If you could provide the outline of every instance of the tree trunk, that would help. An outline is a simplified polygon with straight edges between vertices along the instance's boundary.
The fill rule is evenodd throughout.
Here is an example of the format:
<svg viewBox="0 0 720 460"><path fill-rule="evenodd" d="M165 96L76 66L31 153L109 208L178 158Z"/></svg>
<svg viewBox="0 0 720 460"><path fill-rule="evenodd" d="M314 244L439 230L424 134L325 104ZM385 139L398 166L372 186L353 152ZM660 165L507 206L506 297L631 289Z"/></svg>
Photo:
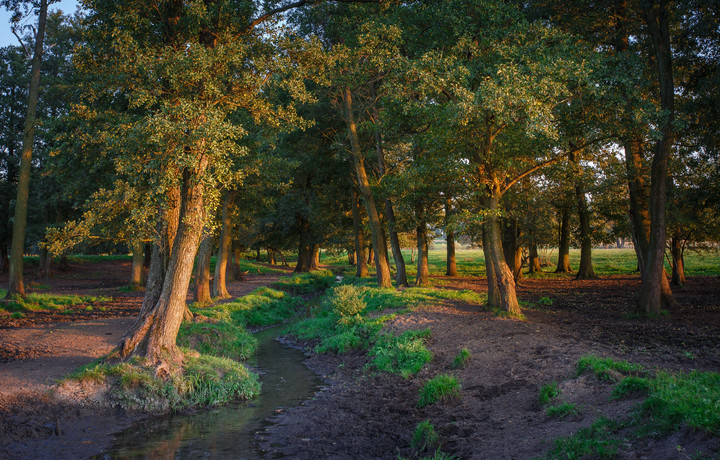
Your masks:
<svg viewBox="0 0 720 460"><path fill-rule="evenodd" d="M487 201L488 215L484 224L486 244L484 248L485 252L486 268L488 276L489 305L493 308L497 308L507 312L512 315L520 315L521 311L516 297L515 282L511 271L505 261L502 248L499 220L499 210L500 192L493 187L489 191ZM491 278L494 279L495 292L490 296Z"/></svg>
<svg viewBox="0 0 720 460"><path fill-rule="evenodd" d="M541 273L542 269L537 247L537 244L534 242L530 244L529 251L529 273Z"/></svg>
<svg viewBox="0 0 720 460"><path fill-rule="evenodd" d="M662 128L662 137L656 142L651 169L650 214L651 219L649 243L637 311L647 314L659 314L665 303L674 303L674 298L667 299L668 292L664 290L663 284L668 284L663 264L666 239L666 190L668 162L675 138L674 121L675 117L674 102L674 89L670 35L670 15L666 2L662 1L655 5L648 0L641 1L645 20L652 42L660 93L660 105L665 115Z"/></svg>
<svg viewBox="0 0 720 460"><path fill-rule="evenodd" d="M310 270L318 270L320 261L320 248L318 244L313 244L310 251L309 256L309 262Z"/></svg>
<svg viewBox="0 0 720 460"><path fill-rule="evenodd" d="M353 225L355 237L355 244L356 276L360 278L368 277L368 272L366 258L366 251L359 204L359 195L353 186L351 195L352 203L351 202L353 221Z"/></svg>
<svg viewBox="0 0 720 460"><path fill-rule="evenodd" d="M596 278L592 262L592 244L590 222L590 212L588 206L582 181L578 173L575 188L580 229L581 255L578 271L575 279L579 280L584 279L592 279ZM574 154L569 159L579 167Z"/></svg>
<svg viewBox="0 0 720 460"><path fill-rule="evenodd" d="M272 248L268 247L267 250L268 263L272 265L276 265L275 252Z"/></svg>
<svg viewBox="0 0 720 460"><path fill-rule="evenodd" d="M202 155L199 159L199 165L193 175L187 170L182 173L182 183L177 230L172 245L170 258L162 282L162 287L153 305L146 312L142 311L135 325L123 339L119 347L120 356L137 355L146 358L157 366L157 374L162 376L167 374L167 363L180 360L182 356L176 345L177 334L182 320L187 317L187 306L185 301L192 273L193 261L197 252L200 237L205 221L202 182L193 179L201 176L207 168L207 161ZM155 293L157 288L150 283L158 280L158 264L153 261L143 306Z"/></svg>
<svg viewBox="0 0 720 460"><path fill-rule="evenodd" d="M310 271L311 253L311 245L310 241L311 237L310 232L310 222L303 216L298 214L296 217L298 221L298 225L300 230L300 234L298 252L298 260L294 271L299 273L308 272Z"/></svg>
<svg viewBox="0 0 720 460"><path fill-rule="evenodd" d="M672 269L672 279L671 284L677 286L684 286L686 281L684 267L684 250L682 242L682 238L679 231L676 230L671 240L671 251L673 264Z"/></svg>
<svg viewBox="0 0 720 460"><path fill-rule="evenodd" d="M417 264L417 274L415 284L415 286L429 286L429 270L428 251L427 228L427 223L421 220L416 228L418 253Z"/></svg>
<svg viewBox="0 0 720 460"><path fill-rule="evenodd" d="M445 203L445 220L446 242L446 276L458 276L456 261L455 240L455 232L450 226L450 219L452 211L452 198L448 196Z"/></svg>
<svg viewBox="0 0 720 460"><path fill-rule="evenodd" d="M355 265L356 261L355 252L353 249L347 249L348 259L348 264L351 265Z"/></svg>
<svg viewBox="0 0 720 460"><path fill-rule="evenodd" d="M132 244L132 264L130 281L129 285L131 288L135 288L143 286L143 263L144 259L143 254L145 243L139 239Z"/></svg>
<svg viewBox="0 0 720 460"><path fill-rule="evenodd" d="M8 249L4 241L0 246L0 273L8 272L9 267Z"/></svg>
<svg viewBox="0 0 720 460"><path fill-rule="evenodd" d="M376 274L378 287L391 287L391 278L387 256L387 247L384 239L380 221L376 206L365 167L363 154L360 147L357 129L353 112L352 99L349 88L345 88L343 92L343 97L345 105L351 148L358 182L358 186L362 195L368 217L368 222L371 230L375 255Z"/></svg>
<svg viewBox="0 0 720 460"><path fill-rule="evenodd" d="M570 227L570 210L568 206L564 206L561 210L561 219L557 267L554 273L566 273L572 271L570 266L569 259Z"/></svg>
<svg viewBox="0 0 720 460"><path fill-rule="evenodd" d="M38 272L38 278L48 280L51 276L51 266L52 256L47 249L43 248L40 252Z"/></svg>
<svg viewBox="0 0 720 460"><path fill-rule="evenodd" d="M211 235L206 235L198 247L196 264L194 296L193 301L199 304L209 304L212 300L210 286L210 270L211 258L214 246L214 237Z"/></svg>
<svg viewBox="0 0 720 460"><path fill-rule="evenodd" d="M149 269L151 263L151 259L153 248L153 244L151 243L145 243L144 246L144 251L143 266L145 269Z"/></svg>
<svg viewBox="0 0 720 460"><path fill-rule="evenodd" d="M518 226L517 219L509 219L503 226L502 242L503 252L505 260L513 275L515 282L518 282L522 277L522 248L519 244L518 240L521 235L521 232Z"/></svg>
<svg viewBox="0 0 720 460"><path fill-rule="evenodd" d="M29 193L29 185L32 162L32 152L36 123L36 115L39 92L39 84L48 6L48 0L41 0L40 5L33 57L31 67L31 76L24 130L13 225L13 234L11 248L9 268L9 283L6 298L10 298L16 295L25 297L25 291L23 279L23 261Z"/></svg>
<svg viewBox="0 0 720 460"><path fill-rule="evenodd" d="M370 245L368 249L368 259L367 261L368 265L372 265L374 263L375 259L375 254L374 249L372 245Z"/></svg>
<svg viewBox="0 0 720 460"><path fill-rule="evenodd" d="M213 282L212 293L213 297L225 299L231 297L227 290L226 282L227 266L228 259L232 248L232 224L231 220L232 214L232 208L237 192L235 191L230 191L225 194L222 213L222 225L219 240L216 264Z"/></svg>
<svg viewBox="0 0 720 460"><path fill-rule="evenodd" d="M236 240L233 240L232 243L233 268L233 275L234 279L238 281L242 281L244 276L242 272L240 263L242 250L240 243Z"/></svg>

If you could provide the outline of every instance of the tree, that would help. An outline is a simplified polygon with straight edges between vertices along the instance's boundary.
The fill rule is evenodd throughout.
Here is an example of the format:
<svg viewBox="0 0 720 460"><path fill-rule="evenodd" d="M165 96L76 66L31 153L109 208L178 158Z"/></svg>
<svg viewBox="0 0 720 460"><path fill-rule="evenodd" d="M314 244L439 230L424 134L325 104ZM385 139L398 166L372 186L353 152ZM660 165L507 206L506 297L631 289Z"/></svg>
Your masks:
<svg viewBox="0 0 720 460"><path fill-rule="evenodd" d="M23 258L24 252L30 177L33 145L36 126L36 115L40 83L41 64L44 48L44 42L48 8L48 0L41 0L37 10L38 19L37 28L34 39L34 48L31 67L30 85L23 134L22 148L14 215L12 244L9 264L10 268L9 279L9 284L6 297L11 297L15 295L25 296L25 290L23 280ZM14 10L13 20L16 25L21 19L20 9L25 2L5 0L1 5Z"/></svg>

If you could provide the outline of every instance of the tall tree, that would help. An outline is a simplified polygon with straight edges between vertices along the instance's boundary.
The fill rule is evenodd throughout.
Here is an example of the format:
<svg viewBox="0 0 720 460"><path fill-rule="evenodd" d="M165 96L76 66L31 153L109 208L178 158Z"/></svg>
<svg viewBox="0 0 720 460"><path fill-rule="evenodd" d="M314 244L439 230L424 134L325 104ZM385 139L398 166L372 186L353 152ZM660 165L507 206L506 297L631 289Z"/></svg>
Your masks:
<svg viewBox="0 0 720 460"><path fill-rule="evenodd" d="M33 144L36 127L36 116L39 93L41 68L48 8L48 0L41 0L37 9L38 20L34 40L34 49L32 58L30 83L23 135L22 148L18 178L17 195L15 205L12 242L9 265L10 267L7 297L11 297L15 295L25 296L25 290L23 280L23 258L25 246L25 238ZM13 8L15 25L21 20L20 9L25 2L4 0L3 6Z"/></svg>

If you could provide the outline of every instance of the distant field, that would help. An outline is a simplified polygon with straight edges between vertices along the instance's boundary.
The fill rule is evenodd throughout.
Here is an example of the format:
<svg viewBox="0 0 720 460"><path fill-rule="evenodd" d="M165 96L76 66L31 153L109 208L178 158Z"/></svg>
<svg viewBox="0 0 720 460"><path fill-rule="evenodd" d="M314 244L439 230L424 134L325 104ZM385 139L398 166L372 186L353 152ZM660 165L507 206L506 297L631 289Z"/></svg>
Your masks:
<svg viewBox="0 0 720 460"><path fill-rule="evenodd" d="M636 257L633 249L593 249L593 264L597 275L608 275L631 274L636 273ZM720 276L720 253L716 251L698 253L689 251L685 256L686 276ZM459 275L485 276L484 255L482 249L458 249L455 254ZM441 275L445 273L445 249L444 244L434 244L429 254L430 274ZM568 276L553 274L557 260L557 249L540 251L541 258L551 261L551 265L543 268L544 273L536 276ZM331 265L347 265L347 255L334 256L322 257L321 263ZM580 249L570 249L570 263L573 270L578 267L580 259ZM415 264L410 264L410 251L403 251L408 273L414 276L416 269ZM670 272L670 264L665 260L666 269ZM524 267L525 273L528 267Z"/></svg>

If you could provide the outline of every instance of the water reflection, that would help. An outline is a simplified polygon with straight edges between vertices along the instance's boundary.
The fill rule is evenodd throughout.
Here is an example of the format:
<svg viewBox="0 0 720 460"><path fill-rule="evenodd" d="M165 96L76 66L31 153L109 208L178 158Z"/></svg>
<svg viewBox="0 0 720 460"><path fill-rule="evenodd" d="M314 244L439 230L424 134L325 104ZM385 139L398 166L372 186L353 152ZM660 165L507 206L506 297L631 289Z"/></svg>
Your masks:
<svg viewBox="0 0 720 460"><path fill-rule="evenodd" d="M312 396L321 384L317 376L303 365L304 355L300 351L285 347L273 339L279 332L280 328L271 328L257 334L259 347L254 364L264 372L260 377L262 384L261 395L250 403L239 403L187 415L178 415L152 419L132 427L118 435L112 449L98 458L113 459L139 459L262 458L254 445L254 434L263 427L263 420L273 415L277 409L291 407Z"/></svg>

